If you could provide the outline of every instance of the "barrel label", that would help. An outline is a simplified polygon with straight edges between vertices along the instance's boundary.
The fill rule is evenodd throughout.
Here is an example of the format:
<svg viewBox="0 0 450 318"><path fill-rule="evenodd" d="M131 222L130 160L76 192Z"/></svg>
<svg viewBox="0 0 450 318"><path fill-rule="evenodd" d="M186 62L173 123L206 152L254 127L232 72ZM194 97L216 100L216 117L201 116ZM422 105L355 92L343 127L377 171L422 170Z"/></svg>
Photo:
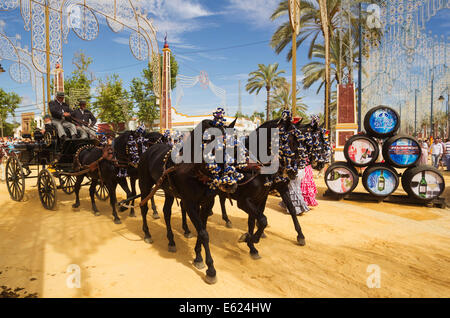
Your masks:
<svg viewBox="0 0 450 318"><path fill-rule="evenodd" d="M390 171L382 169L373 171L368 177L367 180L367 186L373 194L382 195L389 195L394 191L396 183L396 179L394 175Z"/></svg>
<svg viewBox="0 0 450 318"><path fill-rule="evenodd" d="M392 110L388 109L379 109L372 114L369 120L370 124L370 126L375 132L384 134L392 132L397 124L397 120L398 120L396 115Z"/></svg>
<svg viewBox="0 0 450 318"><path fill-rule="evenodd" d="M418 144L414 141L410 139L405 138L401 138L392 143L389 149L388 153L391 160L397 164L402 165L409 165L415 163L419 158L421 154L421 150Z"/></svg>
<svg viewBox="0 0 450 318"><path fill-rule="evenodd" d="M432 171L423 171L413 176L411 180L411 191L419 197L426 199L430 199L438 197L440 193L444 190L444 182L442 177L436 173Z"/></svg>
<svg viewBox="0 0 450 318"><path fill-rule="evenodd" d="M371 144L368 140L362 139L358 139L354 141L353 141L349 147L348 149L348 153L349 157L354 163L363 165L368 163L372 160L375 149L372 143Z"/></svg>
<svg viewBox="0 0 450 318"><path fill-rule="evenodd" d="M327 185L329 189L336 193L341 193L343 194L349 192L354 182L352 173L348 170L344 168L336 168L332 170L331 170L327 177Z"/></svg>

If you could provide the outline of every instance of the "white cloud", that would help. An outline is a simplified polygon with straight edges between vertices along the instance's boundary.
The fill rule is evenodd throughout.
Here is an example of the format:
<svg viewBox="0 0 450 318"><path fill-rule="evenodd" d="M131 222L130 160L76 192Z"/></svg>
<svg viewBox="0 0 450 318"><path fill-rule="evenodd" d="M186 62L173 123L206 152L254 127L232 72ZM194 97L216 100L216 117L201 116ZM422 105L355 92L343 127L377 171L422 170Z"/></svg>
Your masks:
<svg viewBox="0 0 450 318"><path fill-rule="evenodd" d="M270 20L270 17L278 5L281 0L229 0L229 3L224 13L224 14L228 15L232 15L234 17L240 17L244 21L258 28L266 28L275 24Z"/></svg>
<svg viewBox="0 0 450 318"><path fill-rule="evenodd" d="M113 39L113 43L114 42L125 45L129 45L129 38L125 37L117 37Z"/></svg>
<svg viewBox="0 0 450 318"><path fill-rule="evenodd" d="M185 44L182 38L183 33L195 31L207 26L201 23L198 18L210 16L214 14L196 0L172 0L168 1L162 0L153 0L142 3L143 7L148 11L158 31L159 36L159 40L162 40L166 32L167 32L170 43Z"/></svg>

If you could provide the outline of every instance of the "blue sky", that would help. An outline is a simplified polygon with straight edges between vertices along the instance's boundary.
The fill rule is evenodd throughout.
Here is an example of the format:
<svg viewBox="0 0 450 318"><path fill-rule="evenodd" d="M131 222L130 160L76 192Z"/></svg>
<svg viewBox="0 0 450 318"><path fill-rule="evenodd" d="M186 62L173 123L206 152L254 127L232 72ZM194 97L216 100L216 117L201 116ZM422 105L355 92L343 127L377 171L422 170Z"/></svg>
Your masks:
<svg viewBox="0 0 450 318"><path fill-rule="evenodd" d="M286 61L286 51L277 56L269 45L270 38L277 26L286 20L280 19L272 23L269 17L280 1L278 0L139 0L146 8L158 31L159 44L161 49L164 35L167 31L169 44L179 63L179 75L194 76L205 70L213 84L227 91L228 114L234 115L238 106L238 81L241 80L243 112L264 111L266 98L265 90L261 90L260 95L249 95L244 89L249 73L257 68L258 63L268 64L278 62L280 69L286 70L286 77L291 77L291 64ZM74 53L80 49L94 60L91 69L97 78L104 78L110 74L117 73L123 81L127 89L132 78L141 75L141 71L146 65L145 61L139 61L134 58L128 46L129 32L113 33L100 17L100 27L99 36L95 40L88 42L81 40L71 31L68 38L69 43L63 45L64 68L66 76L73 70L72 59ZM211 92L198 86L184 91L184 96L179 105L178 110L192 115L210 113L220 104L220 100ZM10 36L20 34L22 44L30 46L30 33L24 30L20 13L18 9L7 12L0 12L0 20L5 21L3 31ZM8 91L15 91L24 97L23 105L35 104L34 94L29 83L20 85L14 82L6 72L0 76L0 87ZM309 107L309 113L319 113L323 108L323 94L316 95L316 86L303 92L305 102ZM437 27L433 31L448 36L448 12L443 16L435 17ZM307 45L303 45L298 52L297 71L299 81L301 77L301 68L307 61ZM7 61L1 61L5 70L11 64ZM17 111L31 111L31 107ZM174 101L176 96L175 91L173 95Z"/></svg>

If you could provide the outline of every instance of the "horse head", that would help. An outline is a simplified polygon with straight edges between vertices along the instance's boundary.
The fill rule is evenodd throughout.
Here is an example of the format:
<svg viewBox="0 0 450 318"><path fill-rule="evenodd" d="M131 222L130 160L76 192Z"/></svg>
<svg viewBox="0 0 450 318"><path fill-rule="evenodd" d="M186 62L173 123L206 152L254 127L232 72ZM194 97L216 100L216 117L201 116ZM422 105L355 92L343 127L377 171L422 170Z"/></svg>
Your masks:
<svg viewBox="0 0 450 318"><path fill-rule="evenodd" d="M296 123L295 125L299 136L302 136L297 139L300 139L303 146L303 153L298 154L303 158L306 159L313 169L318 170L322 170L325 164L329 162L331 152L328 137L328 133L323 127L323 125L320 125L317 117L313 115L311 122L307 124Z"/></svg>

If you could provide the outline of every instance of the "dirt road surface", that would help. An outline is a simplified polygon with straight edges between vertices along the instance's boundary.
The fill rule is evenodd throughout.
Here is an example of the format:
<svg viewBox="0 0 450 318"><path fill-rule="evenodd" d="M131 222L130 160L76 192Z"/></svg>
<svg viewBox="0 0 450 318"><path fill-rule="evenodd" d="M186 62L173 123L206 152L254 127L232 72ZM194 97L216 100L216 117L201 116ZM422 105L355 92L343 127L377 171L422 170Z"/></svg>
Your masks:
<svg viewBox="0 0 450 318"><path fill-rule="evenodd" d="M216 202L213 216L209 218L208 228L212 253L217 271L217 284L209 285L204 282L205 271L193 268L195 238L187 239L182 235L180 208L174 204L172 221L177 247L176 254L168 251L164 219L154 220L149 216L149 225L154 241L152 245L144 243L140 211L136 210L137 218L128 217L128 211L121 213L122 225L113 224L108 202L97 202L102 215L96 217L91 213L88 189L84 187L81 192L81 207L76 210L72 209L74 196L58 191L58 207L56 211L45 210L40 203L34 178L26 182L26 196L23 202L11 201L4 182L0 183L0 286L19 291L21 297L31 294L40 297L450 297L450 209L443 209L394 204L329 200L322 196L325 186L322 179L316 179L319 189L318 206L299 218L307 243L304 247L298 246L291 218L278 205L280 198L273 196L269 198L266 210L269 225L266 231L267 237L257 245L262 258L254 261L249 255L248 247L237 240L247 229L247 215L227 202L228 213L233 224L231 230L225 227L220 214L220 205ZM80 268L80 288L69 288L72 275L71 268ZM379 288L369 288L367 283L378 273L373 268L380 270ZM450 176L447 172L445 196L450 203ZM156 196L156 202L162 216L163 197ZM119 200L125 197L123 192L118 193Z"/></svg>

